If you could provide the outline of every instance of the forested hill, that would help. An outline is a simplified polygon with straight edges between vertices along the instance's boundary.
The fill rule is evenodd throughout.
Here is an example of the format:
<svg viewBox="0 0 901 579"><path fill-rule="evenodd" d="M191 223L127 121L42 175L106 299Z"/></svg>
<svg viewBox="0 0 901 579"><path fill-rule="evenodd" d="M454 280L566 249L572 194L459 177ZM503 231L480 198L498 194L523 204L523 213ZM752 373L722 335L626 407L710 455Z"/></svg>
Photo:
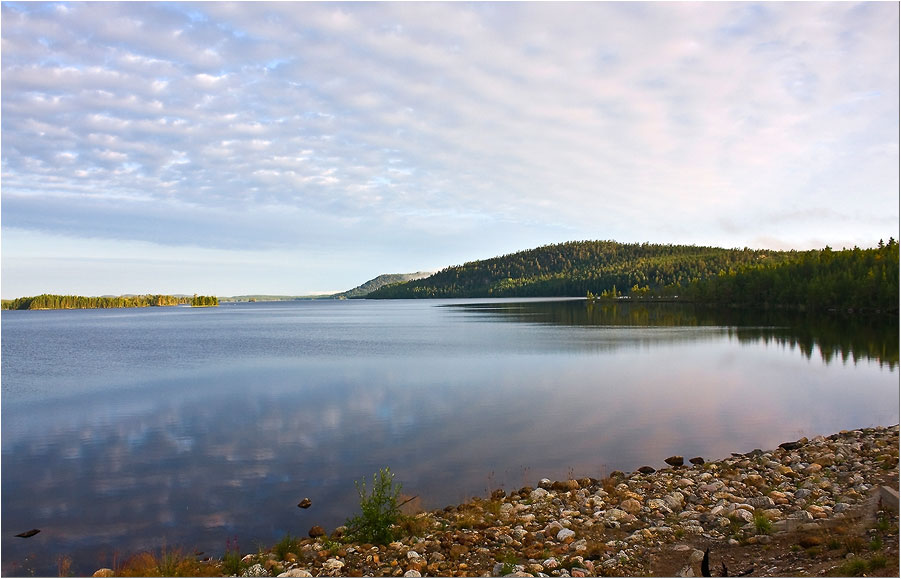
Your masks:
<svg viewBox="0 0 901 579"><path fill-rule="evenodd" d="M625 244L612 241L579 241L552 245L446 268L425 279L387 286L369 294L366 298L524 297L551 296L585 296L589 291L599 295L605 292L647 292L670 285L686 284L738 268L782 262L788 254L781 252L679 245L644 244Z"/></svg>
<svg viewBox="0 0 901 579"><path fill-rule="evenodd" d="M394 284L414 280L425 278L434 272L417 272L415 273L393 274L386 274L380 275L350 290L329 296L335 299L342 299L362 297L386 285Z"/></svg>
<svg viewBox="0 0 901 579"><path fill-rule="evenodd" d="M387 286L369 294L367 298L596 296L613 298L654 299L665 298L704 303L749 307L784 307L808 309L855 309L897 312L899 300L899 243L890 238L887 244L880 241L876 248L834 251L830 248L798 252L650 244L623 244L610 241L586 241L558 244L447 268L425 279Z"/></svg>

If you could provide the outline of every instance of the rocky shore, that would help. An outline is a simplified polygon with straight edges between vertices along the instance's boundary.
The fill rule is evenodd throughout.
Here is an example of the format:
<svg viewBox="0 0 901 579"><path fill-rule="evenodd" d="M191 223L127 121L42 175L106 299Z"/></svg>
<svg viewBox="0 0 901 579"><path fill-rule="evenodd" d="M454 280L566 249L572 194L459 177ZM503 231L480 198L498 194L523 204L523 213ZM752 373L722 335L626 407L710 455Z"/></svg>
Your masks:
<svg viewBox="0 0 901 579"><path fill-rule="evenodd" d="M544 479L535 486L508 492L497 490L492 495L457 506L415 515L399 530L406 538L385 546L341 542L341 527L331 534L294 541L270 552L245 555L240 570L242 576L308 577L313 576L477 576L558 577L613 576L700 576L710 569L713 576L746 572L755 576L843 575L856 560L867 575L898 576L898 529L899 427L894 426L848 431L785 443L771 451L755 450L714 461L669 457L670 469L627 473L616 472L601 480L589 478L554 482Z"/></svg>

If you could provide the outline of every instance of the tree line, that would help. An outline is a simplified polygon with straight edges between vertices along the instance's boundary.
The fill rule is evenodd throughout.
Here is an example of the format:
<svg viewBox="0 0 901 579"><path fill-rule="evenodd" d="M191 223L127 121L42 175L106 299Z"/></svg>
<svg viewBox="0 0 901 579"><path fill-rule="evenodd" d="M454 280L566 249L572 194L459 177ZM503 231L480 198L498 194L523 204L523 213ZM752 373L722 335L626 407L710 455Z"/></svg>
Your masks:
<svg viewBox="0 0 901 579"><path fill-rule="evenodd" d="M825 249L789 253L783 262L775 266L754 266L720 272L717 276L693 282L685 286L664 287L657 295L677 295L682 299L698 302L741 306L784 307L803 309L859 309L893 311L898 310L899 290L899 244L891 237L887 244L880 241L876 248L833 251L828 245Z"/></svg>
<svg viewBox="0 0 901 579"><path fill-rule="evenodd" d="M367 298L554 297L597 296L603 298L664 299L743 306L823 309L838 308L878 309L892 311L898 310L899 278L898 242L891 238L871 249L788 251L729 249L686 245L624 244L611 241L579 241L552 245L446 268L428 278L385 286L369 294Z"/></svg>
<svg viewBox="0 0 901 579"><path fill-rule="evenodd" d="M219 301L216 296L199 296L195 294L192 299L191 305L195 307L202 307L219 306Z"/></svg>
<svg viewBox="0 0 901 579"><path fill-rule="evenodd" d="M366 298L406 298L507 297L584 296L590 291L599 295L616 287L622 292L634 287L636 291L649 291L653 288L684 284L715 275L720 271L754 264L779 262L783 253L748 249L727 249L689 245L625 244L612 241L575 241L552 245L446 268L425 279L387 286L369 294Z"/></svg>
<svg viewBox="0 0 901 579"><path fill-rule="evenodd" d="M91 297L72 295L43 294L38 296L18 298L13 300L2 300L2 309L7 310L67 309L91 309L124 308L159 306L172 306L190 303L191 298L168 295L154 294L127 296L113 296Z"/></svg>

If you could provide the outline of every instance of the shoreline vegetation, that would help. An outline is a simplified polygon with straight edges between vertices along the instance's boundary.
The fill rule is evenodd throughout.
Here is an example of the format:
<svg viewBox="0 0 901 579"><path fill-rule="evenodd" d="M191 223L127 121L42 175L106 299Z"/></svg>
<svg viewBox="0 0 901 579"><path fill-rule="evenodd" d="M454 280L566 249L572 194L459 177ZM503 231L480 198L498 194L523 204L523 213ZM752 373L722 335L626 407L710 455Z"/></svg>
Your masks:
<svg viewBox="0 0 901 579"><path fill-rule="evenodd" d="M167 307L185 305L189 305L193 307L210 307L219 305L219 299L214 296L195 296L153 294L139 295L111 296L90 297L70 295L43 294L38 296L18 298L13 300L2 300L2 310L47 310L70 309L107 309L122 308Z"/></svg>
<svg viewBox="0 0 901 579"><path fill-rule="evenodd" d="M542 478L536 486L507 491L498 488L487 496L428 512L415 509L416 497L403 497L388 468L373 476L371 488L359 483L361 513L330 533L316 525L304 537L287 535L275 545L247 553L230 539L221 558L167 549L136 554L95 571L94 576L267 576L290 577L333 576L504 576L527 577L643 576L701 576L752 573L756 576L898 576L898 491L899 429L897 425L847 431L787 442L768 452L757 449L718 460L666 458L667 468L642 467L632 473L612 472L600 479L584 478L553 482ZM379 526L361 541L360 522ZM67 574L74 561L60 557L60 576ZM316 498L303 498L298 508L315 508Z"/></svg>

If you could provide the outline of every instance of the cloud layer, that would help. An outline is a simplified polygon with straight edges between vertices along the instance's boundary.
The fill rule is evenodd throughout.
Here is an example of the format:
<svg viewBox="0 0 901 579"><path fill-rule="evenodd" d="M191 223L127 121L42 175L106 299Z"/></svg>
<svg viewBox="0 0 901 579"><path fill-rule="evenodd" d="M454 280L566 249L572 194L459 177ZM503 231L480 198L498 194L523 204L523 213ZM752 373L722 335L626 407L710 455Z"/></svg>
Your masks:
<svg viewBox="0 0 901 579"><path fill-rule="evenodd" d="M898 5L893 3L523 3L252 3L172 3L2 4L2 194L5 285L27 274L6 267L26 238L44 235L49 257L85 257L50 249L50 235L223 251L256 249L293 258L295 252L356 270L352 277L328 281L322 269L287 277L295 292L348 287L387 270L432 268L556 241L582 238L761 246L869 245L898 230L899 144ZM271 270L256 291L281 287Z"/></svg>

